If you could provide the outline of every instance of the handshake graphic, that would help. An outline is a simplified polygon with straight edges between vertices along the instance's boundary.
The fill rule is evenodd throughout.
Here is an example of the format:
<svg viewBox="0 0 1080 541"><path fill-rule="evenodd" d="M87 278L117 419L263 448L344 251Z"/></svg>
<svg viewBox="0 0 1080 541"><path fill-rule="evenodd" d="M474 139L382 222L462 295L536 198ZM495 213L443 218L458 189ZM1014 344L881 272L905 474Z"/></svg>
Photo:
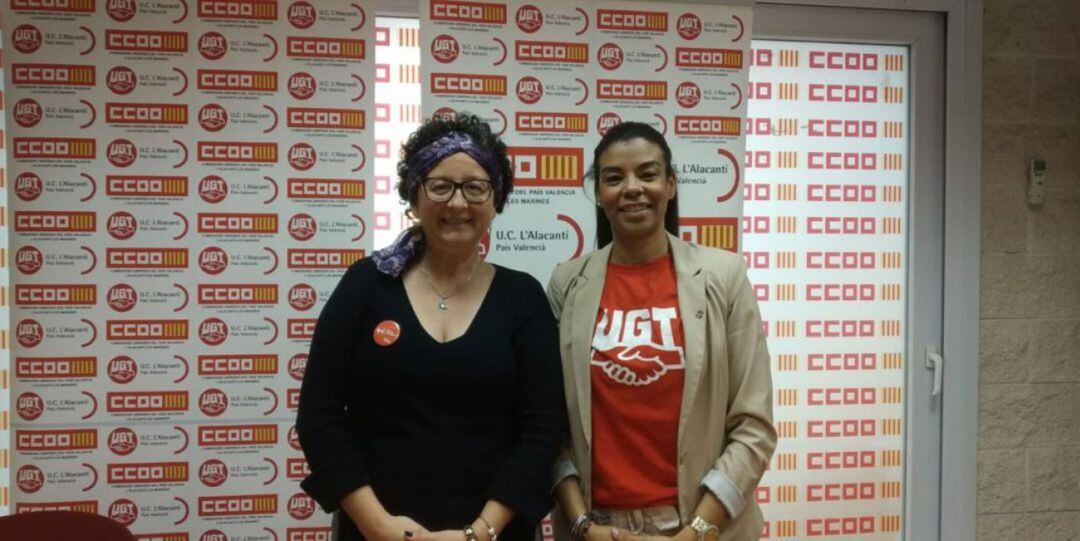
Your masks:
<svg viewBox="0 0 1080 541"><path fill-rule="evenodd" d="M685 364L682 348L667 348L653 344L639 344L631 346L617 346L602 352L594 349L591 364L600 367L604 374L619 383L630 386L645 386L657 381L670 371L685 369Z"/></svg>

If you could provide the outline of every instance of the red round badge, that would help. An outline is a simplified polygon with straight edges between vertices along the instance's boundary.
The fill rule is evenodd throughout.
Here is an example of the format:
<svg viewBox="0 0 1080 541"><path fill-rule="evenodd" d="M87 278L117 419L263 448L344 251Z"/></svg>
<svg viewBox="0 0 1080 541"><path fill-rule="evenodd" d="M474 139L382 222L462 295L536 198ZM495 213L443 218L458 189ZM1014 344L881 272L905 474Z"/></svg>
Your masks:
<svg viewBox="0 0 1080 541"><path fill-rule="evenodd" d="M376 344L383 346L389 346L395 343L399 339L401 332L400 326L397 322L390 320L384 320L375 327L373 334L373 338Z"/></svg>

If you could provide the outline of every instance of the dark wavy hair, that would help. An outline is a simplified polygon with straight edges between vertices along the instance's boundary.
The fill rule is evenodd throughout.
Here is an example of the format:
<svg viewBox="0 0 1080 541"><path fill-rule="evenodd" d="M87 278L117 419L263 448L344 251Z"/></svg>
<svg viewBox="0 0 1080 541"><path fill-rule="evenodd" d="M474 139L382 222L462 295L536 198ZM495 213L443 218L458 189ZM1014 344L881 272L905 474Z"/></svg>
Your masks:
<svg viewBox="0 0 1080 541"><path fill-rule="evenodd" d="M672 160L672 152L663 135L650 125L644 123L631 121L621 123L609 129L594 149L594 158L589 174L593 180L594 195L599 187L600 157L613 143L628 141L639 138L656 145L661 149L665 164L665 171L668 176L676 177L676 172ZM596 206L596 246L601 249L613 240L611 225L602 207ZM665 230L678 237L678 190L675 197L669 201L664 219Z"/></svg>
<svg viewBox="0 0 1080 541"><path fill-rule="evenodd" d="M399 179L397 190L400 198L414 206L418 199L419 184L409 187L406 181L411 173L409 165L413 157L424 148L441 137L450 133L457 132L468 135L479 148L492 154L502 181L494 190L494 206L497 213L501 213L513 188L512 170L508 156L506 144L492 132L490 126L478 117L469 113L457 113L453 118L433 117L424 122L403 144L397 168Z"/></svg>

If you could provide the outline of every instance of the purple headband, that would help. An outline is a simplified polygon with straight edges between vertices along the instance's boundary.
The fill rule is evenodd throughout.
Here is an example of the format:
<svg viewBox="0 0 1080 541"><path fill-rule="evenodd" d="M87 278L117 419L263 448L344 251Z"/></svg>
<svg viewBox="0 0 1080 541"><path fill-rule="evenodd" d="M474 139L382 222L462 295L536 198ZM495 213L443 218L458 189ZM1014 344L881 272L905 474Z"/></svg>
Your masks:
<svg viewBox="0 0 1080 541"><path fill-rule="evenodd" d="M407 163L410 175L405 179L406 185L410 191L420 184L430 171L440 162L447 157L458 152L463 152L475 160L488 174L491 179L493 188L497 192L501 186L502 179L499 173L498 163L495 155L478 147L469 135L459 132L451 132L439 138L417 152Z"/></svg>
<svg viewBox="0 0 1080 541"><path fill-rule="evenodd" d="M503 180L499 173L498 163L494 154L478 147L469 135L459 132L451 132L431 143L416 153L408 162L409 176L404 180L409 192L417 187L434 167L445 158L458 152L463 152L475 160L488 174L491 178L493 189L498 191ZM423 240L420 234L411 234L411 230L406 230L390 245L373 253L372 257L378 270L394 278L399 277L417 252L418 246L422 244Z"/></svg>

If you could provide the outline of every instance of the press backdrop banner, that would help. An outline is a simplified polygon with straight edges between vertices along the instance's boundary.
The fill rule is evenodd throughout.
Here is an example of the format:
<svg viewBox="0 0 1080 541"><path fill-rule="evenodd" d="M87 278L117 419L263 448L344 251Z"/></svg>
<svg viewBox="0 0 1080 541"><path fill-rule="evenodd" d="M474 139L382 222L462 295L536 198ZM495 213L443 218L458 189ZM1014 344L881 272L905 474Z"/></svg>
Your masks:
<svg viewBox="0 0 1080 541"><path fill-rule="evenodd" d="M297 485L308 472L292 426L311 333L320 309L345 268L370 251L374 11L369 2L282 0L62 0L7 0L3 12L8 169L12 198L12 291L13 510L74 509L103 514L129 527L141 539L196 540L300 540L329 538L329 519Z"/></svg>
<svg viewBox="0 0 1080 541"><path fill-rule="evenodd" d="M422 103L425 116L472 112L487 120L509 145L516 185L505 215L497 218L483 245L490 261L530 272L544 284L556 264L594 248L595 210L590 183L583 191L583 177L592 162L592 149L606 130L622 121L646 121L665 134L672 148L679 181L680 236L686 240L738 252L745 111L752 8L743 6L613 1L492 2L425 0L421 1Z"/></svg>
<svg viewBox="0 0 1080 541"><path fill-rule="evenodd" d="M10 314L7 300L9 296L9 235L7 219L0 226L0 343L0 516L9 514L10 494L10 391ZM6 186L7 172L5 153L0 153L0 186ZM0 208L7 217L8 201L6 188L0 191ZM0 114L0 131L5 128L3 118ZM5 105L0 98L0 113ZM0 47L0 58L4 52ZM0 65L0 74L4 70Z"/></svg>

